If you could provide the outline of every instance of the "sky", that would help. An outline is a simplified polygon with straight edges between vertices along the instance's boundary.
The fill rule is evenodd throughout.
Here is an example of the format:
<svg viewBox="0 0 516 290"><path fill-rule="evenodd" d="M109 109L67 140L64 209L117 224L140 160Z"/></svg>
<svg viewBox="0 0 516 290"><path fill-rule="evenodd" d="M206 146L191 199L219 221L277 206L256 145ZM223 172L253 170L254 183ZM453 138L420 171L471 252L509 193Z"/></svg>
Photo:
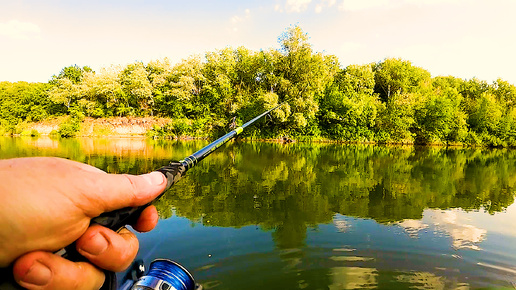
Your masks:
<svg viewBox="0 0 516 290"><path fill-rule="evenodd" d="M70 65L89 66L95 71L114 65L125 65L138 61L147 62L168 57L174 64L186 58L225 48L242 46L255 51L281 48L278 39L289 27L297 25L308 35L314 51L337 56L343 69L349 65L377 62L393 57L409 61L414 65L428 70L434 76L449 75L465 79L475 78L491 83L499 78L516 85L516 12L516 0L230 0L226 1L208 0L89 0L85 1L63 0L0 0L0 81L47 82L63 68Z"/></svg>

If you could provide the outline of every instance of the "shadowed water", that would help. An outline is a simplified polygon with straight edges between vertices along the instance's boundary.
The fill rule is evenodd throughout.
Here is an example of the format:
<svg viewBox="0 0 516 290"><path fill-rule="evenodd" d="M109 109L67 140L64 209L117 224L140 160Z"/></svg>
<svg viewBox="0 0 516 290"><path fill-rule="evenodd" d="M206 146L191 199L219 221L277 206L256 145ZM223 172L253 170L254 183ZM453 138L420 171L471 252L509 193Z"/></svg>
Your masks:
<svg viewBox="0 0 516 290"><path fill-rule="evenodd" d="M516 151L506 150L459 149L357 145L245 143L235 142L221 148L188 172L186 177L170 190L156 203L162 218L154 232L139 235L141 249L138 257L147 263L156 258L167 258L179 262L191 271L198 282L208 289L439 289L513 288L516 281L516 207L514 203L516 180ZM46 138L1 138L0 143L0 158L27 156L59 156L91 164L109 172L138 174L151 171L173 160L178 160L205 146L207 142L154 141L141 139L80 139L54 140Z"/></svg>

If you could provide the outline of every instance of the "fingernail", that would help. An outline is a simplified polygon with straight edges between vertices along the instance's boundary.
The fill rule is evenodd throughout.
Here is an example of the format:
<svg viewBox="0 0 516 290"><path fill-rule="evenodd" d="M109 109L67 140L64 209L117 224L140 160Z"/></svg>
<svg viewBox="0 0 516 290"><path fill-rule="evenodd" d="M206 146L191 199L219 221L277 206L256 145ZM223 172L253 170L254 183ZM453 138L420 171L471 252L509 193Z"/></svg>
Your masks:
<svg viewBox="0 0 516 290"><path fill-rule="evenodd" d="M141 175L148 183L154 186L157 186L163 184L165 180L165 178L163 174L159 172L155 171L153 172Z"/></svg>
<svg viewBox="0 0 516 290"><path fill-rule="evenodd" d="M101 233L97 233L88 240L80 249L82 251L95 256L99 255L105 251L108 247L108 243L109 244L107 240Z"/></svg>
<svg viewBox="0 0 516 290"><path fill-rule="evenodd" d="M38 261L35 261L21 280L23 282L27 284L38 286L43 286L49 283L52 277L52 273L50 269L45 265Z"/></svg>

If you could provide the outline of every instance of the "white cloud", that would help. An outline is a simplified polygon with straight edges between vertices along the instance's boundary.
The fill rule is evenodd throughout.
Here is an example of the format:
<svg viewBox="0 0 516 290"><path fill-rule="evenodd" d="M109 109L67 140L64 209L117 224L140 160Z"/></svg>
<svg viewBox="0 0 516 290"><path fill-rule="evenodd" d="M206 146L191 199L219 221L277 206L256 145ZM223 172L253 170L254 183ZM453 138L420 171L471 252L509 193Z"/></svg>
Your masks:
<svg viewBox="0 0 516 290"><path fill-rule="evenodd" d="M372 9L396 8L407 4L418 5L427 5L450 4L461 2L465 0L342 0L338 7L339 10L344 11L356 12L357 11Z"/></svg>
<svg viewBox="0 0 516 290"><path fill-rule="evenodd" d="M321 13L323 9L324 8L328 7L332 7L336 2L336 0L322 0L321 2L316 5L315 12L317 13Z"/></svg>
<svg viewBox="0 0 516 290"><path fill-rule="evenodd" d="M447 4L451 4L455 2L466 2L463 0L404 0L405 3L408 3L420 5L428 5L443 4L441 3Z"/></svg>
<svg viewBox="0 0 516 290"><path fill-rule="evenodd" d="M231 22L234 24L238 23L244 20L243 19L243 18L238 16L234 16L231 18Z"/></svg>
<svg viewBox="0 0 516 290"><path fill-rule="evenodd" d="M387 7L391 4L393 4L392 1L388 0L344 0L339 4L338 9L342 11L356 11L377 8L382 8Z"/></svg>
<svg viewBox="0 0 516 290"><path fill-rule="evenodd" d="M38 35L41 30L38 25L28 22L23 22L16 20L11 20L6 23L0 23L0 35L1 35L16 39L28 39Z"/></svg>
<svg viewBox="0 0 516 290"><path fill-rule="evenodd" d="M308 5L313 1L311 0L287 0L286 5L286 11L289 12L301 12L305 11L308 7Z"/></svg>
<svg viewBox="0 0 516 290"><path fill-rule="evenodd" d="M230 20L233 26L232 27L232 31L237 32L239 29L239 25L247 19L248 19L251 17L251 13L250 9L246 9L244 12L244 16L240 16L236 15L232 17L231 18Z"/></svg>
<svg viewBox="0 0 516 290"><path fill-rule="evenodd" d="M405 58L414 61L418 65L430 71L433 76L442 75L451 75L462 78L469 79L475 77L490 82L500 78L514 82L516 79L516 72L514 72L515 59L507 56L511 56L516 48L516 42L508 39L504 39L503 36L488 35L475 37L474 36L460 37L450 41L441 43L427 43L410 45L396 49L397 55L401 55Z"/></svg>
<svg viewBox="0 0 516 290"><path fill-rule="evenodd" d="M278 4L275 5L274 10L281 13L285 11L288 13L300 13L306 11L312 2L316 5L314 9L315 13L321 13L323 9L331 7L337 3L337 0L314 0L316 1L308 0L286 0L284 7L282 5Z"/></svg>

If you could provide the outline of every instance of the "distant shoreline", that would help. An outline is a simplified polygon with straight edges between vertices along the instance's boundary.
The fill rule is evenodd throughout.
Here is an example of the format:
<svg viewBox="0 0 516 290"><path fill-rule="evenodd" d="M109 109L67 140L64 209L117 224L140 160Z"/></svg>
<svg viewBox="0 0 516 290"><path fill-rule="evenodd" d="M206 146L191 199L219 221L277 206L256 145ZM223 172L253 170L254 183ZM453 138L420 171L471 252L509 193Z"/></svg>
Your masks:
<svg viewBox="0 0 516 290"><path fill-rule="evenodd" d="M80 128L75 137L146 137L146 134L155 126L162 126L170 122L173 119L165 118L139 117L130 118L124 117L115 117L111 118L85 118L80 123ZM66 116L48 119L38 122L29 122L21 124L17 134L12 134L21 136L33 134L45 136L51 135L59 130L59 126L66 121Z"/></svg>
<svg viewBox="0 0 516 290"><path fill-rule="evenodd" d="M114 117L110 118L85 118L81 121L79 130L74 138L152 138L149 134L153 127L162 127L173 122L173 118L149 117ZM336 140L325 138L306 138L293 139L289 137L275 138L251 138L245 137L241 140L249 141L270 142L286 144L300 142L307 142L345 144L381 145L400 146L418 146L467 147L473 147L468 145L459 143L447 144L430 144L420 145L413 142L396 142L380 143L372 141L362 141ZM43 120L39 122L27 122L20 124L19 133L9 135L14 137L23 136L51 136L56 133L60 125L67 120L65 116ZM154 137L154 139L183 140L204 140L209 139L208 135L204 136L166 136Z"/></svg>

